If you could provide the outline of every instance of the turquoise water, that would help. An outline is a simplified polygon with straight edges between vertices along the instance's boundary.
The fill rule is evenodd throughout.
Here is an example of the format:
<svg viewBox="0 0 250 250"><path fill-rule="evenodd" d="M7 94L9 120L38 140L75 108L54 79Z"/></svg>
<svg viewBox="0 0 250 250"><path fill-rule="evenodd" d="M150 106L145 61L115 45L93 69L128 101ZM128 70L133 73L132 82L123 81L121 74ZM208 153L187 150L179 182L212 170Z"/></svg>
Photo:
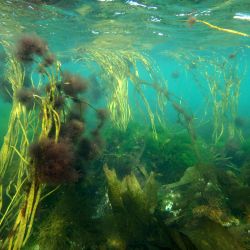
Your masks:
<svg viewBox="0 0 250 250"><path fill-rule="evenodd" d="M150 249L205 249L250 249L250 142L249 93L250 3L246 0L237 1L173 0L130 1L106 0L70 1L62 0L6 1L0 2L0 73L0 105L1 109L0 140L0 249L39 249L44 250L91 249Z"/></svg>

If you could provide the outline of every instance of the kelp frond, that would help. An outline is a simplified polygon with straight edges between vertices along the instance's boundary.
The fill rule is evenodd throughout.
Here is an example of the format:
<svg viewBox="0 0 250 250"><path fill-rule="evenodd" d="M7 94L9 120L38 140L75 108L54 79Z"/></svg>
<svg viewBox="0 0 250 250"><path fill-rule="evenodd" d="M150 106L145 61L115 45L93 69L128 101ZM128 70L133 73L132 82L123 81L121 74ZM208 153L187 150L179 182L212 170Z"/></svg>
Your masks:
<svg viewBox="0 0 250 250"><path fill-rule="evenodd" d="M95 71L97 66L100 70L98 77L101 81L106 92L111 121L120 129L124 131L127 127L129 122L132 118L132 104L129 98L129 92L133 91L136 93L135 98L135 102L137 106L136 112L146 112L155 138L157 138L156 121L161 122L161 117L158 113L162 113L166 103L166 98L162 97L162 93L156 91L156 98L158 102L157 108L153 111L148 99L144 91L145 87L156 89L153 85L157 84L167 90L167 82L162 77L158 68L149 57L149 56L136 50L126 49L121 49L113 50L109 48L98 48L94 46L79 47L76 52L82 56L77 56L76 61L87 63L91 71ZM145 76L141 77L143 73Z"/></svg>

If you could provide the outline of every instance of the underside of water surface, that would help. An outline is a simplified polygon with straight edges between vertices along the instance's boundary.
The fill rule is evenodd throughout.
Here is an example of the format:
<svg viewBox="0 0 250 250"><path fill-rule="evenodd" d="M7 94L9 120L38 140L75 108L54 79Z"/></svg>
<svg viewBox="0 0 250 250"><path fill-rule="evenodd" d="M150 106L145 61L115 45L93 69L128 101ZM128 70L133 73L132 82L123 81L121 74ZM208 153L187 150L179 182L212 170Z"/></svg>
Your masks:
<svg viewBox="0 0 250 250"><path fill-rule="evenodd" d="M142 0L135 1L115 0L1 0L0 5L0 232L0 250L93 250L155 250L159 249L180 250L239 250L250 249L250 122L249 109L250 87L250 2L246 0Z"/></svg>

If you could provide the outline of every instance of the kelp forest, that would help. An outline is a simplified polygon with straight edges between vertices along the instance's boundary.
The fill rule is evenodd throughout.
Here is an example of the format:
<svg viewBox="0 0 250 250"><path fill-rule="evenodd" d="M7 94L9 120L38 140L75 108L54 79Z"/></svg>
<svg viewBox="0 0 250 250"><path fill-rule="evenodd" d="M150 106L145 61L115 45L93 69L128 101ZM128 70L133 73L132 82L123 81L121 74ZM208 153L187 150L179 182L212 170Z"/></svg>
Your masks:
<svg viewBox="0 0 250 250"><path fill-rule="evenodd" d="M206 6L207 1L161 1L65 1L5 1L1 2L0 68L0 250L81 250L155 250L159 249L180 250L239 250L250 249L250 153L249 82L249 43L250 31L243 26L219 21L201 10L206 7L213 13L230 12L236 5L235 1L219 1L218 5ZM164 9L173 4L174 21L163 16ZM152 21L152 26L145 16L155 14L158 10L159 21ZM238 6L250 10L250 6L243 1ZM159 22L172 27L166 30L161 26L155 26ZM93 35L80 36L80 32L89 32ZM136 24L135 17L140 17L141 23ZM204 44L212 35L214 40ZM110 15L115 10L116 16Z"/></svg>

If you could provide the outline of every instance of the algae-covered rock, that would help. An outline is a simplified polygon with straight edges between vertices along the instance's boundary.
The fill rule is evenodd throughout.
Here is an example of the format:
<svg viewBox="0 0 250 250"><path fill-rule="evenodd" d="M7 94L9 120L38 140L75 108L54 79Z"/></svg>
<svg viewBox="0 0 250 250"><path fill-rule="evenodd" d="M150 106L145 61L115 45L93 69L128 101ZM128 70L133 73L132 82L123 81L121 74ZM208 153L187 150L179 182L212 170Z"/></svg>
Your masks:
<svg viewBox="0 0 250 250"><path fill-rule="evenodd" d="M204 220L199 220L195 226L188 228L187 233L189 237L190 237L197 247L198 249L205 250L213 250L217 249L224 250L242 250L246 249L232 233L230 233L228 229L208 219L202 219Z"/></svg>
<svg viewBox="0 0 250 250"><path fill-rule="evenodd" d="M158 189L155 180L155 175L153 172L147 176L143 183L138 181L136 175L132 173L126 176L121 181L117 178L115 170L110 170L105 164L104 170L108 183L108 193L114 217L113 220L114 227L117 227L118 231L118 236L116 236L116 240L117 244L122 242L126 245L126 249L177 249L196 249L187 236L173 229L168 228L163 222L161 218L158 218L157 209L157 193ZM113 242L109 236L106 242Z"/></svg>

